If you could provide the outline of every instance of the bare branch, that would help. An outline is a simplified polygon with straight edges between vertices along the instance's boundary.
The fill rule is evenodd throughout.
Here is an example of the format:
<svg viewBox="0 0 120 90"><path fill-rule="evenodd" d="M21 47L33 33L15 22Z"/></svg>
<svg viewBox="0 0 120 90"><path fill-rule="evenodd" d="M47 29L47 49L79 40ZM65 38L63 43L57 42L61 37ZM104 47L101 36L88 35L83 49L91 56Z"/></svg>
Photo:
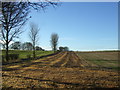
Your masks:
<svg viewBox="0 0 120 90"><path fill-rule="evenodd" d="M36 24L32 23L30 25L29 38L31 39L33 46L33 55L35 59L35 48L36 44L38 41L39 36L39 32L40 30Z"/></svg>

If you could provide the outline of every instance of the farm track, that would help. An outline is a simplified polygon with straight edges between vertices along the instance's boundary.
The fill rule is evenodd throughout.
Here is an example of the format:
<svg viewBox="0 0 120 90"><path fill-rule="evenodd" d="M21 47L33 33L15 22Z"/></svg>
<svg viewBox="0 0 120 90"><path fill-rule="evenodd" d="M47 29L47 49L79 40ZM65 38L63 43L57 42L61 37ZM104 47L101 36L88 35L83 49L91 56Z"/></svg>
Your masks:
<svg viewBox="0 0 120 90"><path fill-rule="evenodd" d="M31 66L34 67L32 66L37 67L49 66L50 63L53 62L58 58L62 56L68 52L63 53L65 52L61 52L57 54L52 56L46 57L41 59L35 60L29 62L25 62L19 63L16 65L17 64L13 65L14 64L10 65L5 65L3 66L3 70L9 70L7 71L12 70L10 71L15 70L19 70L31 67Z"/></svg>
<svg viewBox="0 0 120 90"><path fill-rule="evenodd" d="M82 63L81 62L81 61L74 52L68 52L65 54L64 55L53 62L50 63L53 63L49 66L56 67L83 67Z"/></svg>
<svg viewBox="0 0 120 90"><path fill-rule="evenodd" d="M34 61L37 63L40 61L41 64L39 65L43 66L41 65L45 66L43 65L47 66L51 64L50 63L57 61L55 60L58 59L65 55L66 53L67 55L67 52L63 53L65 52L61 52L56 55L51 56L43 59L42 60L38 60L38 62Z"/></svg>
<svg viewBox="0 0 120 90"><path fill-rule="evenodd" d="M74 52L61 52L55 55L28 62L25 62L14 65L3 65L2 77L3 81L3 87L6 88L94 88L98 87L105 88L117 88L118 86L118 77L120 78L119 74L117 72L101 70L91 70L84 67L88 65L90 65L84 60L83 60L77 56Z"/></svg>
<svg viewBox="0 0 120 90"><path fill-rule="evenodd" d="M79 58L76 58L76 57L75 53L71 52L68 52L68 56L63 59L66 59L66 62L61 66L68 67L81 67L81 65L79 61Z"/></svg>

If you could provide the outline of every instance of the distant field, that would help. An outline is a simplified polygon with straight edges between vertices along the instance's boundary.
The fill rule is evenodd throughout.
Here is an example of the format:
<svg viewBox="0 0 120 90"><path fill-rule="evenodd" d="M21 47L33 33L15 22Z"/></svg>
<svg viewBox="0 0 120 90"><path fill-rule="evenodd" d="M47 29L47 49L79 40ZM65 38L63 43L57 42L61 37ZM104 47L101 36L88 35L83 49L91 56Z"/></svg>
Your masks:
<svg viewBox="0 0 120 90"><path fill-rule="evenodd" d="M32 57L32 51L20 50L9 50L9 54L19 54L19 57L20 59L27 58L27 55L31 55ZM51 54L54 52L52 51L36 51L36 56L41 56ZM2 55L5 55L5 50L2 50Z"/></svg>
<svg viewBox="0 0 120 90"><path fill-rule="evenodd" d="M118 69L118 51L94 51L92 52L76 52L76 53L79 57L80 58L84 59L89 63L93 64L93 66L105 67L114 69Z"/></svg>

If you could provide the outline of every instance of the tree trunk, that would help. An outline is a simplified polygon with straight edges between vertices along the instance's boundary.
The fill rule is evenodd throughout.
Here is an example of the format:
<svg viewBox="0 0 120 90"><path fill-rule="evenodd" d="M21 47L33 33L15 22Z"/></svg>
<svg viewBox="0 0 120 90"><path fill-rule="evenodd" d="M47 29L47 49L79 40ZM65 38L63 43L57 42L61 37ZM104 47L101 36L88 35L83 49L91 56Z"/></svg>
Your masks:
<svg viewBox="0 0 120 90"><path fill-rule="evenodd" d="M35 58L35 43L33 43L33 58Z"/></svg>
<svg viewBox="0 0 120 90"><path fill-rule="evenodd" d="M34 46L33 52L33 56L35 59L35 48Z"/></svg>
<svg viewBox="0 0 120 90"><path fill-rule="evenodd" d="M55 54L56 50L56 46L54 44L54 50L53 48Z"/></svg>
<svg viewBox="0 0 120 90"><path fill-rule="evenodd" d="M6 61L10 60L9 59L8 52L8 44L6 44Z"/></svg>
<svg viewBox="0 0 120 90"><path fill-rule="evenodd" d="M7 22L6 27L6 61L9 61L9 57L8 52L9 52L8 50L9 46L8 48L9 40L8 42L9 33L8 26L9 28L8 23L7 21L6 24ZM8 17L7 16L7 18L8 18Z"/></svg>
<svg viewBox="0 0 120 90"><path fill-rule="evenodd" d="M8 50L8 43L9 45L8 40L8 34L7 32L6 39L7 39L6 42L6 61L9 61Z"/></svg>

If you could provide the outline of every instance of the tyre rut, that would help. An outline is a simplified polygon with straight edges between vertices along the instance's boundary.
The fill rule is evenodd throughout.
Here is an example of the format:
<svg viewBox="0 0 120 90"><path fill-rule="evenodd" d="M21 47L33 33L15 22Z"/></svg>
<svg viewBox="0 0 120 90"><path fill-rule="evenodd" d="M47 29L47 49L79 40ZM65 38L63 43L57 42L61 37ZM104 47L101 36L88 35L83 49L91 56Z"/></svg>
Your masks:
<svg viewBox="0 0 120 90"><path fill-rule="evenodd" d="M50 65L53 67L81 67L82 66L81 61L74 52L68 51L70 52L68 52L62 56L62 57L58 59L52 64Z"/></svg>

